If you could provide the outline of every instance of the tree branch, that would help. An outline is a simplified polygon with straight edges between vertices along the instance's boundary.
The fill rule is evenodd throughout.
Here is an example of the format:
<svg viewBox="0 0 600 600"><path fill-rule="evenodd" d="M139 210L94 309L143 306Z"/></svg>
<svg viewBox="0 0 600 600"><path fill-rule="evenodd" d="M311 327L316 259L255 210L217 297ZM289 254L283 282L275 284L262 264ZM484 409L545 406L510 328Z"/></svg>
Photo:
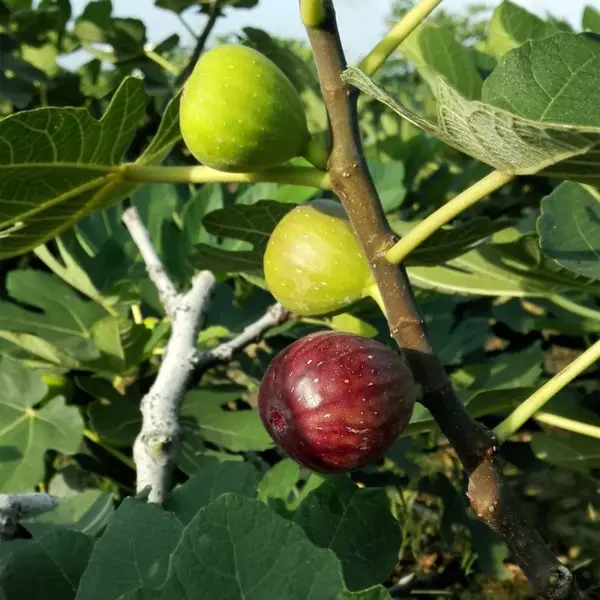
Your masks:
<svg viewBox="0 0 600 600"><path fill-rule="evenodd" d="M197 351L194 359L197 370L203 371L217 363L230 361L235 352L243 348L253 341L259 338L270 328L285 322L290 316L290 312L285 309L281 304L277 303L270 307L262 316L253 323L249 325L238 335L232 339L219 345L213 349Z"/></svg>
<svg viewBox="0 0 600 600"><path fill-rule="evenodd" d="M19 525L19 521L23 518L29 517L53 510L59 503L58 497L43 493L25 493L21 494L0 494L0 540L9 540L13 539L17 531Z"/></svg>
<svg viewBox="0 0 600 600"><path fill-rule="evenodd" d="M495 439L486 428L471 417L456 395L445 370L430 344L424 322L417 307L405 269L391 264L385 258L385 252L395 243L396 238L389 227L362 151L356 107L357 91L345 85L341 78L346 65L337 27L332 0L324 0L328 16L319 28L307 28L329 117L333 143L328 168L334 191L342 201L354 230L362 246L382 296L392 335L404 352L416 379L423 388L422 402L429 410L456 451L470 477L468 495L475 513L500 535L540 596L549 599L580 598L572 575L547 548L538 532L527 522L512 490L504 480L500 464L496 456Z"/></svg>
<svg viewBox="0 0 600 600"><path fill-rule="evenodd" d="M175 306L178 300L178 294L165 269L162 262L153 246L148 230L146 229L136 208L132 207L127 209L123 212L122 219L127 228L143 259L149 276L158 292L160 300L168 317L173 318Z"/></svg>
<svg viewBox="0 0 600 600"><path fill-rule="evenodd" d="M172 329L163 360L154 383L141 402L142 428L134 443L133 454L137 472L137 492L150 485L149 502L163 503L170 488L171 476L179 452L181 432L179 417L181 403L195 367L194 359L197 339L216 281L211 271L201 271L193 279L191 288L185 295L177 294L150 242L150 238L141 221L136 209L132 207L125 211L123 219L144 258L151 261L147 266L149 273L155 273L153 279L163 299L160 286L171 291L167 295L172 323Z"/></svg>
<svg viewBox="0 0 600 600"><path fill-rule="evenodd" d="M177 89L184 84L193 70L195 65L203 51L210 35L217 21L220 14L221 2L220 0L212 0L208 19L201 33L197 38L197 42L188 61L188 62L176 79L175 85Z"/></svg>

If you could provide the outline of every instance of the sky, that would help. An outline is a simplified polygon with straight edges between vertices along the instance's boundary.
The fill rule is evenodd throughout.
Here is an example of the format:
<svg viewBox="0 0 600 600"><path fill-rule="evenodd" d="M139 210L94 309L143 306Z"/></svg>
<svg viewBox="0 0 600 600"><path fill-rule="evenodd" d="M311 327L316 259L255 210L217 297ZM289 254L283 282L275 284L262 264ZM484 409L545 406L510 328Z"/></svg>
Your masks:
<svg viewBox="0 0 600 600"><path fill-rule="evenodd" d="M350 63L356 62L370 50L386 31L385 21L391 10L392 0L336 0L335 4L339 27L347 58ZM245 26L258 27L281 37L306 39L306 34L299 19L298 0L261 0L258 7L253 9L226 9L226 16L219 21L213 35L221 35L241 30ZM113 0L113 16L127 16L140 18L146 24L149 41L155 44L173 33L179 33L182 45L193 45L191 36L173 13L154 6L154 0ZM600 0L512 0L516 3L542 16L549 13L567 20L579 27L584 5L591 5L600 9ZM206 17L197 14L197 10L189 9L184 14L185 19L195 31L199 31ZM461 12L470 0L444 0L440 6L453 12ZM89 0L72 0L74 15L78 15ZM487 0L487 4L494 6L499 4L501 0Z"/></svg>

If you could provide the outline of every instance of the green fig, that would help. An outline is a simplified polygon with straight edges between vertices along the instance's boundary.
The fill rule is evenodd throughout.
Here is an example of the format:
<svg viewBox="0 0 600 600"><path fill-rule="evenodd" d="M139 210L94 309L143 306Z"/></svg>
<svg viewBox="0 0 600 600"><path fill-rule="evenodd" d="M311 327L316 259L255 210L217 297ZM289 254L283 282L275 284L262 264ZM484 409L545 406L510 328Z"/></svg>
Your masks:
<svg viewBox="0 0 600 600"><path fill-rule="evenodd" d="M215 47L201 56L185 84L180 101L180 128L184 142L194 157L205 165L218 170L230 172L246 172L259 171L274 167L304 153L311 142L303 104L294 86L279 67L262 53L245 46L228 44Z"/></svg>
<svg viewBox="0 0 600 600"><path fill-rule="evenodd" d="M304 316L319 315L339 311L369 294L369 285L372 279L369 267L360 245L351 228L350 222L342 205L334 200L320 199L295 207L281 219L270 236L265 252L263 265L266 283L272 295L288 310Z"/></svg>

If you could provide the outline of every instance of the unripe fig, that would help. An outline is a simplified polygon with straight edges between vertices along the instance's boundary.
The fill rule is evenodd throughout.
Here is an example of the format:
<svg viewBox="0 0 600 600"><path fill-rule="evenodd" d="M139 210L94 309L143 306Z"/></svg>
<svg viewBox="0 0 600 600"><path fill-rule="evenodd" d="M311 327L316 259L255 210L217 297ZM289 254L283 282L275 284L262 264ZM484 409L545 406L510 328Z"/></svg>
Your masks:
<svg viewBox="0 0 600 600"><path fill-rule="evenodd" d="M340 310L359 300L364 295L370 275L368 264L342 205L332 200L320 199L296 207L284 216L273 230L266 248L263 265L266 283L272 295L289 310L304 316L323 314Z"/></svg>
<svg viewBox="0 0 600 600"><path fill-rule="evenodd" d="M227 44L215 47L201 56L186 83L180 101L180 128L184 142L196 159L208 166L222 171L235 172L258 171L279 165L302 153L310 139L303 104L295 88L280 68L263 54L246 46Z"/></svg>
<svg viewBox="0 0 600 600"><path fill-rule="evenodd" d="M315 471L330 474L347 472L362 467L381 458L392 443L407 425L411 417L416 396L416 388L412 373L403 357L378 341L347 333L329 332L318 332L301 338L280 352L272 361L266 371L259 390L258 403L260 416L265 427L275 442L287 455L298 463Z"/></svg>

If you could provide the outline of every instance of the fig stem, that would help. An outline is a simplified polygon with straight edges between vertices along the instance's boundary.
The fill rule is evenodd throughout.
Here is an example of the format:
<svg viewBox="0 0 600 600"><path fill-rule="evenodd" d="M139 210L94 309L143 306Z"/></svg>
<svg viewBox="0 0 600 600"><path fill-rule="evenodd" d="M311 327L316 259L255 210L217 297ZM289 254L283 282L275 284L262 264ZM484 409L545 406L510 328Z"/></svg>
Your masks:
<svg viewBox="0 0 600 600"><path fill-rule="evenodd" d="M301 19L304 25L308 27L318 27L324 20L326 15L323 0L300 0L300 7Z"/></svg>
<svg viewBox="0 0 600 600"><path fill-rule="evenodd" d="M124 179L128 181L149 183L153 182L174 183L220 183L243 182L255 183L260 182L292 184L328 190L332 188L330 178L326 172L310 167L286 166L278 167L259 172L247 173L224 172L203 166L154 166L134 164L122 165L114 169L122 172Z"/></svg>
<svg viewBox="0 0 600 600"><path fill-rule="evenodd" d="M311 136L303 151L302 156L316 168L320 170L326 170L329 156L329 150L325 146L318 142L315 138Z"/></svg>
<svg viewBox="0 0 600 600"><path fill-rule="evenodd" d="M382 313L387 319L387 314L384 301L382 297L381 292L379 288L375 282L372 283L365 288L364 297L371 297L377 304L382 312Z"/></svg>
<svg viewBox="0 0 600 600"><path fill-rule="evenodd" d="M505 441L548 402L552 398L575 378L600 359L600 340L598 340L580 356L569 364L551 379L543 385L524 402L520 405L493 430L500 443Z"/></svg>
<svg viewBox="0 0 600 600"><path fill-rule="evenodd" d="M368 75L371 76L380 68L385 61L402 43L424 20L443 0L420 0L398 23L391 28L388 32L368 54L361 61L358 68Z"/></svg>
<svg viewBox="0 0 600 600"><path fill-rule="evenodd" d="M84 436L97 445L103 448L108 453L121 462L126 466L135 471L135 463L127 456L117 449L113 447L100 438L95 432L88 429L84 429Z"/></svg>
<svg viewBox="0 0 600 600"><path fill-rule="evenodd" d="M385 254L386 258L390 263L397 264L403 262L408 255L438 230L464 211L507 183L514 179L514 175L508 174L495 170L475 183L434 212L413 228L391 248Z"/></svg>
<svg viewBox="0 0 600 600"><path fill-rule="evenodd" d="M176 76L179 74L179 69L169 61L153 50L147 48L143 51L147 58L148 58L154 62L163 69L168 72Z"/></svg>
<svg viewBox="0 0 600 600"><path fill-rule="evenodd" d="M558 306L574 314L576 314L584 318L600 321L600 311L579 304L558 294L552 294L548 296L549 300Z"/></svg>

